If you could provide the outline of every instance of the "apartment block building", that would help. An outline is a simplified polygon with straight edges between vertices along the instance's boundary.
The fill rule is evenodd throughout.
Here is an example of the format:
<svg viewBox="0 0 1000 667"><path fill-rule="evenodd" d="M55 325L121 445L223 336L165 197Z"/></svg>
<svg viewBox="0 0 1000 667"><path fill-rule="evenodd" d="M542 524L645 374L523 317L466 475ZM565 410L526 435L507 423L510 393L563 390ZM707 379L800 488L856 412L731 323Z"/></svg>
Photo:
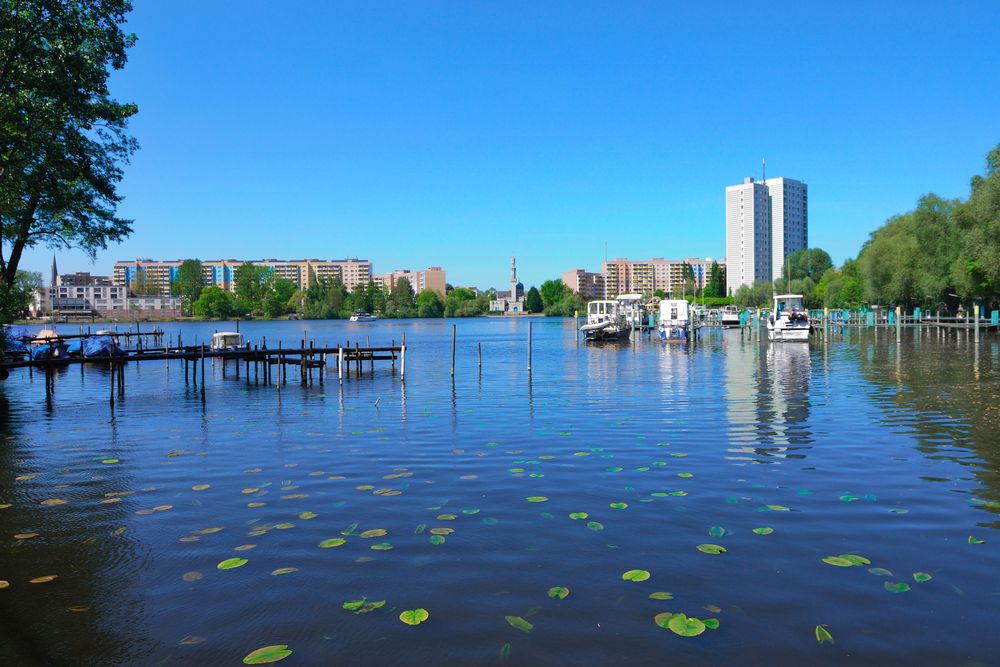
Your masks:
<svg viewBox="0 0 1000 667"><path fill-rule="evenodd" d="M756 181L748 176L741 185L726 186L726 245L729 264L727 272L727 292L731 294L742 285L751 285L755 280L770 281L782 276L785 259L790 253L808 248L808 190L805 182L783 177Z"/></svg>
<svg viewBox="0 0 1000 667"><path fill-rule="evenodd" d="M578 268L563 273L562 282L586 299L613 298L621 294L635 293L648 295L660 290L671 296L680 296L685 290L684 271L685 264L691 267L694 278L694 287L699 290L704 288L710 278L711 265L716 262L722 267L726 267L726 259L698 258L689 258L681 260L668 260L660 258L638 261L625 258L617 258L603 263L601 273L592 273Z"/></svg>
<svg viewBox="0 0 1000 667"><path fill-rule="evenodd" d="M318 259L286 260L271 259L251 260L251 264L269 268L275 276L289 279L300 289L308 288L314 281L339 277L348 289L352 290L359 285L366 285L372 280L372 266L370 261L353 258L338 260L322 260ZM177 271L184 260L159 261L148 259L138 259L130 261L119 261L114 264L113 284L130 288L138 279L144 279L146 284L162 295L170 294L170 284L176 277ZM243 260L227 259L223 260L202 260L202 269L206 284L217 286L228 291L235 290L234 271L243 264Z"/></svg>
<svg viewBox="0 0 1000 667"><path fill-rule="evenodd" d="M445 271L440 267L429 267L422 271L412 271L408 269L399 269L386 273L372 275L371 281L385 291L389 292L400 278L407 278L416 294L429 289L437 292L440 296L444 297L446 292L446 280Z"/></svg>
<svg viewBox="0 0 1000 667"><path fill-rule="evenodd" d="M113 284L111 276L95 276L88 273L79 273L60 275L53 273L51 284L36 291L29 309L32 317L42 317L54 314L85 317L96 316L114 319L143 319L181 316L181 297L157 296L129 297L127 287Z"/></svg>
<svg viewBox="0 0 1000 667"><path fill-rule="evenodd" d="M563 273L562 278L562 282L574 292L587 300L603 298L605 289L604 284L604 275L601 273L584 271L584 269L572 269Z"/></svg>

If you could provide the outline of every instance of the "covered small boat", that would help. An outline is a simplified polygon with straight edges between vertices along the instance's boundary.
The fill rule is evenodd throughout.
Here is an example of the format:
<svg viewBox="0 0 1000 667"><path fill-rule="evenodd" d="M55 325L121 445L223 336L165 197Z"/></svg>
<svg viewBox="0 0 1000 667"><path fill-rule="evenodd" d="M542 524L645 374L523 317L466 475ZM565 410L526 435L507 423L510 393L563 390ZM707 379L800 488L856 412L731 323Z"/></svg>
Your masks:
<svg viewBox="0 0 1000 667"><path fill-rule="evenodd" d="M82 354L87 358L108 358L122 356L126 353L121 350L115 341L111 336L92 336L82 340Z"/></svg>
<svg viewBox="0 0 1000 667"><path fill-rule="evenodd" d="M58 342L36 345L31 352L31 359L35 361L66 360L69 356L66 350L66 346Z"/></svg>
<svg viewBox="0 0 1000 667"><path fill-rule="evenodd" d="M245 347L245 338L238 332L230 332L217 332L212 335L211 349L217 351L225 351L241 349Z"/></svg>

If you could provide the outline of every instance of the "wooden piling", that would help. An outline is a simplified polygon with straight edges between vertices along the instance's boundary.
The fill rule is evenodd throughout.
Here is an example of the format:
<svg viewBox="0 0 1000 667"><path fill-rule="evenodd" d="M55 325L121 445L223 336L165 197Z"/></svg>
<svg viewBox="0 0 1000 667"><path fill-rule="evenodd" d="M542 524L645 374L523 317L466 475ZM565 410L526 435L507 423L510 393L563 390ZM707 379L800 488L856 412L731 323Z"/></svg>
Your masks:
<svg viewBox="0 0 1000 667"><path fill-rule="evenodd" d="M452 327L451 346L451 376L454 377L455 373L455 359L456 339L456 335L457 325L453 323Z"/></svg>
<svg viewBox="0 0 1000 667"><path fill-rule="evenodd" d="M532 367L532 341L533 323L529 320L528 340L527 369L530 374Z"/></svg>
<svg viewBox="0 0 1000 667"><path fill-rule="evenodd" d="M979 322L980 308L979 304L973 304L974 330L974 339L977 344L980 339L980 331Z"/></svg>
<svg viewBox="0 0 1000 667"><path fill-rule="evenodd" d="M481 342L477 342L478 362L478 367L481 371L482 365L482 355Z"/></svg>
<svg viewBox="0 0 1000 667"><path fill-rule="evenodd" d="M401 368L400 377L401 381L405 381L405 358L406 348L405 343L401 343L400 356L401 363L400 370ZM405 331L403 335L405 337Z"/></svg>
<svg viewBox="0 0 1000 667"><path fill-rule="evenodd" d="M343 383L343 365L344 351L342 346L338 346L337 366L339 383L342 385Z"/></svg>

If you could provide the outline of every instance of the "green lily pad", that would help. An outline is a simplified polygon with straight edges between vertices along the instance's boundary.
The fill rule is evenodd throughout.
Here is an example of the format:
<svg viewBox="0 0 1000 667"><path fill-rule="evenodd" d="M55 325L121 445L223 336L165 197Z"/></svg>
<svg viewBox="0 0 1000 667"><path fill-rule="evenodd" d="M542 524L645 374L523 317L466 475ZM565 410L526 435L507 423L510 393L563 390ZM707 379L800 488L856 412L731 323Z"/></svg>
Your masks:
<svg viewBox="0 0 1000 667"><path fill-rule="evenodd" d="M752 532L759 535L768 535L774 532L773 528L769 527L757 527L759 528L754 528Z"/></svg>
<svg viewBox="0 0 1000 667"><path fill-rule="evenodd" d="M913 572L913 577L916 582L921 583L928 581L932 579L932 575L928 573L924 572Z"/></svg>
<svg viewBox="0 0 1000 667"><path fill-rule="evenodd" d="M675 615L671 612L661 612L654 617L654 621L656 625L664 629L668 629L669 620Z"/></svg>
<svg viewBox="0 0 1000 667"><path fill-rule="evenodd" d="M217 564L217 569L222 570L226 570L244 566L248 561L248 559L235 557L233 558L225 559Z"/></svg>
<svg viewBox="0 0 1000 667"><path fill-rule="evenodd" d="M699 551L707 554L716 555L724 554L727 550L723 547L719 545L713 544L701 544L696 547Z"/></svg>
<svg viewBox="0 0 1000 667"><path fill-rule="evenodd" d="M968 541L969 544L979 545L980 544L984 544L984 540L979 539L972 536L969 536Z"/></svg>
<svg viewBox="0 0 1000 667"><path fill-rule="evenodd" d="M554 586L547 591L548 597L553 598L565 599L569 594L570 592L568 588L559 586Z"/></svg>
<svg viewBox="0 0 1000 667"><path fill-rule="evenodd" d="M687 496L689 492L678 490L680 491L675 491L670 493L669 495L671 496L680 497Z"/></svg>
<svg viewBox="0 0 1000 667"><path fill-rule="evenodd" d="M708 532L711 537L723 537L726 533L726 529L721 526L711 526Z"/></svg>
<svg viewBox="0 0 1000 667"><path fill-rule="evenodd" d="M719 619L710 618L712 619L704 619L702 622L704 623L705 627L712 630L716 630L720 625Z"/></svg>
<svg viewBox="0 0 1000 667"><path fill-rule="evenodd" d="M297 572L299 568L291 567L285 567L283 568L278 568L272 571L271 574L276 576L286 574Z"/></svg>
<svg viewBox="0 0 1000 667"><path fill-rule="evenodd" d="M285 530L294 527L294 524L289 522L283 522L275 525L275 528L279 530Z"/></svg>
<svg viewBox="0 0 1000 667"><path fill-rule="evenodd" d="M604 525L599 522L595 521L590 521L586 524L588 528L594 531L600 531L604 529Z"/></svg>
<svg viewBox="0 0 1000 667"><path fill-rule="evenodd" d="M884 568L876 567L867 569L869 573L879 576L884 576L889 577L894 576L892 572Z"/></svg>
<svg viewBox="0 0 1000 667"><path fill-rule="evenodd" d="M841 567L850 567L854 565L852 561L842 557L838 556L830 556L822 559L822 561L830 565Z"/></svg>
<svg viewBox="0 0 1000 667"><path fill-rule="evenodd" d="M616 509L624 509L628 507L628 504L623 502L612 502L614 503L610 503L610 507Z"/></svg>
<svg viewBox="0 0 1000 667"><path fill-rule="evenodd" d="M698 636L705 631L706 627L705 623L698 618L688 617L682 613L672 615L668 622L668 628L676 634L681 636L688 637Z"/></svg>
<svg viewBox="0 0 1000 667"><path fill-rule="evenodd" d="M677 476L681 478L692 478L694 477L693 473L687 472L679 472L681 473L677 473Z"/></svg>
<svg viewBox="0 0 1000 667"><path fill-rule="evenodd" d="M622 579L628 581L639 582L647 580L651 577L649 572L645 570L636 569L634 570L629 570L622 574Z"/></svg>
<svg viewBox="0 0 1000 667"><path fill-rule="evenodd" d="M854 565L859 566L870 565L871 561L865 557L854 554L840 554L838 557L850 561Z"/></svg>
<svg viewBox="0 0 1000 667"><path fill-rule="evenodd" d="M648 597L652 599L662 600L666 600L673 599L673 593L659 591L657 592L651 593Z"/></svg>
<svg viewBox="0 0 1000 667"><path fill-rule="evenodd" d="M243 663L249 665L255 665L275 663L289 656L292 652L287 645L270 645L254 650L243 658Z"/></svg>
<svg viewBox="0 0 1000 667"><path fill-rule="evenodd" d="M835 643L832 635L821 625L816 625L815 630L815 635L817 640L819 644L822 644L828 642L832 644Z"/></svg>
<svg viewBox="0 0 1000 667"><path fill-rule="evenodd" d="M430 540L431 544L438 546L445 543L446 539L443 535L431 535Z"/></svg>
<svg viewBox="0 0 1000 667"><path fill-rule="evenodd" d="M543 496L532 496L526 497L526 501L534 503L539 503L548 501L548 498Z"/></svg>
<svg viewBox="0 0 1000 667"><path fill-rule="evenodd" d="M526 633L531 631L535 626L520 616L505 616L506 621L513 627Z"/></svg>
<svg viewBox="0 0 1000 667"><path fill-rule="evenodd" d="M363 531L360 535L363 538L369 538L378 537L386 535L388 531L384 529L372 529Z"/></svg>
<svg viewBox="0 0 1000 667"><path fill-rule="evenodd" d="M379 543L371 546L370 548L373 550L384 551L390 550L394 547L388 542L382 542L384 543Z"/></svg>
<svg viewBox="0 0 1000 667"><path fill-rule="evenodd" d="M886 581L888 582L884 582L884 588L888 591L894 593L899 593L906 592L910 590L910 586L905 583L890 582Z"/></svg>
<svg viewBox="0 0 1000 667"><path fill-rule="evenodd" d="M421 607L416 609L403 611L399 616L400 620L404 623L410 625L418 625L429 618L429 612Z"/></svg>
<svg viewBox="0 0 1000 667"><path fill-rule="evenodd" d="M588 513L584 512L576 512L569 514L569 518L576 520L584 520L589 517Z"/></svg>
<svg viewBox="0 0 1000 667"><path fill-rule="evenodd" d="M331 548L338 547L346 543L346 540L343 538L331 538L322 541L318 545L319 547L324 548Z"/></svg>

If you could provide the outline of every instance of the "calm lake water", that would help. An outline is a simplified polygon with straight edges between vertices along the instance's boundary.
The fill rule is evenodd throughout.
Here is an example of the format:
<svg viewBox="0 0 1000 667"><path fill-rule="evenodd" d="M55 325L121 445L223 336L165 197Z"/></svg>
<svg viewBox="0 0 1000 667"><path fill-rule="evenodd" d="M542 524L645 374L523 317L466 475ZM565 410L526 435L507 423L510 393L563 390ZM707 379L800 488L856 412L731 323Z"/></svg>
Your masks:
<svg viewBox="0 0 1000 667"><path fill-rule="evenodd" d="M0 385L0 580L0 664L113 665L236 665L255 648L286 644L293 652L281 665L841 665L989 665L1000 661L1000 521L1000 360L995 333L975 346L963 336L907 335L899 346L890 335L857 332L806 345L743 341L738 331L709 333L694 349L642 338L626 344L577 345L572 320L534 320L533 374L526 369L528 320L459 320L457 373L449 378L450 321L243 323L247 336L294 346L305 330L320 343L408 340L406 387L385 363L338 388L335 372L305 388L293 372L281 392L211 367L205 400L185 381L181 362L127 365L127 395L110 410L107 368L74 366L60 373L48 404L42 378L18 371ZM662 611L718 625L690 638L657 625ZM167 331L204 341L219 324L162 324ZM415 627L399 621L402 611L426 609L429 618ZM230 570L217 567L232 557L248 561ZM483 368L476 368L476 342L482 342ZM549 597L552 587L568 588L568 597ZM835 643L816 641L819 624Z"/></svg>

